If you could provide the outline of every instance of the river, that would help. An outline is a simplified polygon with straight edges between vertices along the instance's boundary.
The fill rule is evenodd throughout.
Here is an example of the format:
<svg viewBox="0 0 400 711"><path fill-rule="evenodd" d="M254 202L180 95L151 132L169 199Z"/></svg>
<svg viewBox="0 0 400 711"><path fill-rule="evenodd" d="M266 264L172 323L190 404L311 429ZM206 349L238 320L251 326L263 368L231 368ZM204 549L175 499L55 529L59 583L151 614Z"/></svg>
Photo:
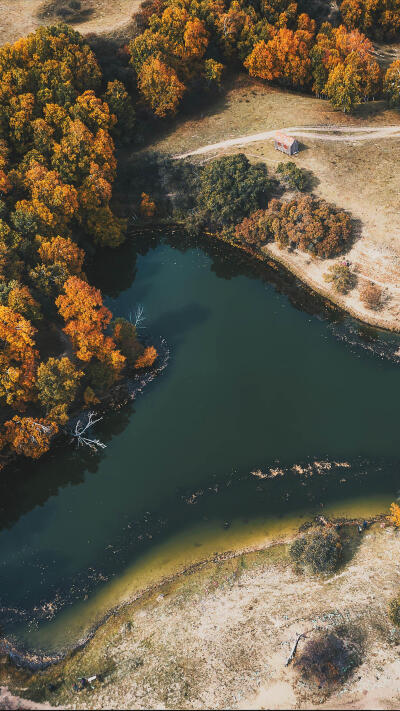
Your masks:
<svg viewBox="0 0 400 711"><path fill-rule="evenodd" d="M399 338L359 327L348 319L323 314L320 301L304 294L291 280L253 264L222 246L213 250L155 239L136 246L130 242L121 251L98 260L92 270L115 315L127 316L141 303L144 308L143 336L166 339L171 353L168 367L133 404L102 419L95 432L108 446L98 454L62 447L38 462L3 474L1 484L0 541L2 633L27 648L54 651L75 643L113 605L133 594L137 589L213 553L245 545L257 545L319 513L366 516L385 509L399 494L398 360L382 357L399 347Z"/></svg>

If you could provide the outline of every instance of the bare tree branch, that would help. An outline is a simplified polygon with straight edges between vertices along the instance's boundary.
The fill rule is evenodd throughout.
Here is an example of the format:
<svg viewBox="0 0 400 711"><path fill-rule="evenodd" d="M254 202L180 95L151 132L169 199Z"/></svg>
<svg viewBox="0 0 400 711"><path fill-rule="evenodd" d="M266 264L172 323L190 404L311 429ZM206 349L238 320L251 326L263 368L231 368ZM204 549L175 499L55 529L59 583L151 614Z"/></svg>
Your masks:
<svg viewBox="0 0 400 711"><path fill-rule="evenodd" d="M85 433L97 423L103 419L103 417L99 417L95 419L96 412L89 412L86 424L81 423L81 420L78 420L75 425L75 428L71 431L72 441L75 440L78 446L87 446L91 449L96 452L100 449L105 449L106 445L100 441L101 440L85 436Z"/></svg>

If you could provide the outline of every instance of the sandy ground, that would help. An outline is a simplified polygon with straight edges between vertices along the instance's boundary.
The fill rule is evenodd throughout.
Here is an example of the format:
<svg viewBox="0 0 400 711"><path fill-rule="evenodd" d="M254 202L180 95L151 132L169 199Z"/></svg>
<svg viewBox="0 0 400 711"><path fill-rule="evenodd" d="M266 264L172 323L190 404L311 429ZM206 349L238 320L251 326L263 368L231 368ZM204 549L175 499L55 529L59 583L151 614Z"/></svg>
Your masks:
<svg viewBox="0 0 400 711"><path fill-rule="evenodd" d="M180 709L279 709L312 708L327 704L327 708L400 708L400 631L392 627L387 615L387 603L400 584L400 534L376 524L360 537L356 529L348 529L348 561L334 576L326 578L308 577L293 570L284 544L273 545L265 550L210 564L203 569L160 587L149 596L126 607L102 626L88 646L51 671L40 676L25 694L43 695L48 702L73 708ZM292 665L286 668L285 663L297 634L305 632L308 638L322 631L334 631L358 644L362 655L361 664L346 682L332 691L304 682ZM103 675L93 690L74 692L73 683L77 677L96 673ZM57 688L48 692L50 678ZM298 649L299 654L305 641L301 639Z"/></svg>
<svg viewBox="0 0 400 711"><path fill-rule="evenodd" d="M85 21L74 23L73 27L83 34L91 33L104 34L120 30L126 25L129 25L133 14L140 7L142 0L81 0L82 8L91 12ZM45 4L44 0L0 0L0 44L12 42L34 30L42 24L54 23L54 16L40 19L38 14Z"/></svg>

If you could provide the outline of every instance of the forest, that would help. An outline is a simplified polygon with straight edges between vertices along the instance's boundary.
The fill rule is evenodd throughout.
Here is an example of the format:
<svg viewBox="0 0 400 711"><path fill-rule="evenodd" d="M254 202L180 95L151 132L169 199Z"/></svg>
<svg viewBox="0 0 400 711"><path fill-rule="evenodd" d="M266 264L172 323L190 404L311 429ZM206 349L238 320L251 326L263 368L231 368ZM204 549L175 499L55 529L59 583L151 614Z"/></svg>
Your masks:
<svg viewBox="0 0 400 711"><path fill-rule="evenodd" d="M139 342L134 325L122 319L113 320L111 312L104 306L100 291L89 284L84 271L85 248L117 247L125 238L126 222L113 213L110 203L116 170L115 148L112 134L121 114L128 123L133 120L133 109L125 88L117 81L102 87L102 74L93 52L78 34L66 26L44 28L0 50L0 274L0 334L2 345L0 356L0 394L2 417L0 440L4 462L11 453L37 458L49 449L52 438L68 420L68 411L75 405L92 406L99 402L99 397L119 379L127 367L144 368L154 363L157 354L152 346L145 347Z"/></svg>
<svg viewBox="0 0 400 711"><path fill-rule="evenodd" d="M176 112L185 95L200 89L207 91L220 84L224 72L246 68L251 76L289 88L310 91L317 96L328 98L334 107L348 113L359 103L384 94L393 104L399 101L400 60L395 60L384 73L374 57L373 39L392 39L400 30L400 0L345 0L340 5L340 11L334 22L322 19L319 9L311 16L305 12L308 3L285 0L234 0L230 2L222 0L147 0L137 16L138 33L129 44L130 62L135 71L140 95L156 116L163 117Z"/></svg>

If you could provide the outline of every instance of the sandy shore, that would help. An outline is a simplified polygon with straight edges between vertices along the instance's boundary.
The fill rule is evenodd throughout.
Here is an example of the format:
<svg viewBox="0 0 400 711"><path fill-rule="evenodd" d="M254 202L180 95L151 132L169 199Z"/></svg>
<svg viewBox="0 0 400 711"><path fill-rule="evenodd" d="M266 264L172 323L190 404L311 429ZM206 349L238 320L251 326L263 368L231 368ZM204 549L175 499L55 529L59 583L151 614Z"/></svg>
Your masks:
<svg viewBox="0 0 400 711"><path fill-rule="evenodd" d="M355 526L347 526L344 531L346 562L335 575L327 578L309 577L293 570L288 554L288 541L282 541L257 552L240 553L212 561L164 583L134 602L127 605L100 627L88 645L54 667L30 679L20 677L18 681L26 697L72 708L182 709L309 708L325 703L332 708L400 708L400 632L393 627L387 615L387 603L399 586L400 535L376 522L361 536ZM292 666L284 666L298 632L306 632L308 637L320 631L334 631L356 641L362 652L361 664L343 686L337 686L329 696L328 690L311 685L300 678ZM78 677L94 674L99 676L92 689L77 692L73 685Z"/></svg>

